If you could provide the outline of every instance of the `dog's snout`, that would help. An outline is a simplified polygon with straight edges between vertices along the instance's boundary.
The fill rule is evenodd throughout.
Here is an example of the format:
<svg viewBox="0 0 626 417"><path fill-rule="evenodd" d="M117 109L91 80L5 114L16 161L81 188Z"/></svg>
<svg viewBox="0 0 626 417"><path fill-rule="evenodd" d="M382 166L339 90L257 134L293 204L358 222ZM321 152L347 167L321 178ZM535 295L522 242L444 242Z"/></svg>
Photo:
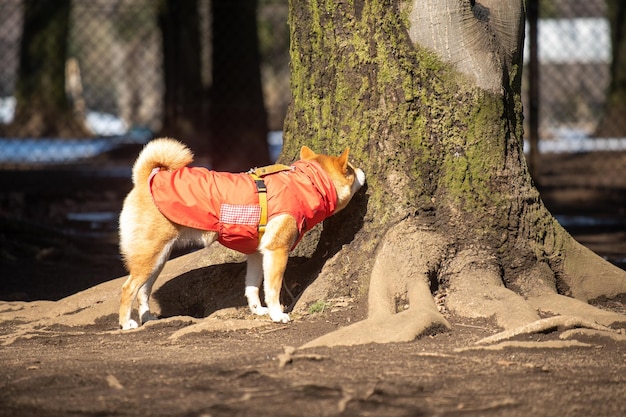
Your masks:
<svg viewBox="0 0 626 417"><path fill-rule="evenodd" d="M365 173L359 168L355 168L354 171L355 175L355 179L351 187L351 195L353 195L365 184L366 180Z"/></svg>
<svg viewBox="0 0 626 417"><path fill-rule="evenodd" d="M360 187L364 185L366 181L366 177L364 171L359 168L356 168L355 171L356 177L356 181L359 185L359 187Z"/></svg>

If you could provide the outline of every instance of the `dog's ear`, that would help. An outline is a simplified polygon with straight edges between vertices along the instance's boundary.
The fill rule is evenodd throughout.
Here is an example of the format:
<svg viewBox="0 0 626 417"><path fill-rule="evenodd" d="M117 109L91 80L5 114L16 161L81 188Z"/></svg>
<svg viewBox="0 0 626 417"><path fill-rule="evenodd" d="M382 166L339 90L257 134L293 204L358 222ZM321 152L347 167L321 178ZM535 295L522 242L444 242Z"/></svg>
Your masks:
<svg viewBox="0 0 626 417"><path fill-rule="evenodd" d="M344 151L338 158L338 164L342 171L343 172L345 173L347 169L348 165L349 147L346 147Z"/></svg>
<svg viewBox="0 0 626 417"><path fill-rule="evenodd" d="M316 153L306 146L302 146L300 153L300 159L310 159L316 156Z"/></svg>

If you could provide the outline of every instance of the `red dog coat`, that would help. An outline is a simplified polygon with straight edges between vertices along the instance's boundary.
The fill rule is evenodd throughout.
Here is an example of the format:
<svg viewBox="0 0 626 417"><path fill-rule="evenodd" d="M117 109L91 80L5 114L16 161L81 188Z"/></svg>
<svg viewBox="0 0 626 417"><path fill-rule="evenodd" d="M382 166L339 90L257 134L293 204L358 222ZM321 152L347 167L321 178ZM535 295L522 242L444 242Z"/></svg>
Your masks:
<svg viewBox="0 0 626 417"><path fill-rule="evenodd" d="M149 179L150 188L154 202L162 214L174 223L198 229L217 232L219 242L225 246L246 254L255 252L259 243L258 229L261 213L259 198L255 182L249 174L236 174L212 171L204 168L192 168L186 167L174 171L156 170ZM334 185L328 176L315 161L300 160L291 165L291 170L278 172L263 177L267 190L268 220L279 214L289 214L296 219L299 235L294 247L299 241L304 233L333 213L336 207L337 195Z"/></svg>

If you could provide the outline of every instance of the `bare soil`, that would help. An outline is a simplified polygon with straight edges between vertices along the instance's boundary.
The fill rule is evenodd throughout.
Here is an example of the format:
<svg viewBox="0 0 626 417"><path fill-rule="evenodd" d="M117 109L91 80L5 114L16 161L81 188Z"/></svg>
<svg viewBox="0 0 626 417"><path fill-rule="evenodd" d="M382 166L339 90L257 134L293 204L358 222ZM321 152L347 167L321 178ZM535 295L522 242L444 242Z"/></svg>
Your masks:
<svg viewBox="0 0 626 417"><path fill-rule="evenodd" d="M286 346L296 347L330 331L365 317L366 305L359 301L330 303L323 311L296 315L294 321L284 326L267 322L248 330L208 331L172 338L175 333L189 325L188 318L170 318L132 332L118 332L116 315L101 317L93 325L43 327L0 348L0 416L434 416L626 416L626 343L591 334L575 337L580 343L554 349L550 342L561 342L562 331L516 338L517 342L536 341L534 349L518 345L500 346L501 350L476 349L474 342L499 330L489 320L469 321L448 315L452 331L424 337L410 343L308 349L286 354ZM55 300L124 274L115 246L115 231L100 230L97 239L65 233L64 211L118 210L129 184L115 180L61 183L46 175L57 188L37 188L38 180L22 187L16 180L2 183L0 214L0 236L1 300ZM626 192L626 174L598 170L601 166L626 167L623 153L573 155L566 158L545 157L540 183L544 200L554 214L611 218L609 225L571 226L570 230L578 240L617 263L626 257ZM13 320L0 321L0 337L14 333L21 322L18 314ZM598 300L596 305L624 313L624 300ZM239 304L227 314L254 321ZM0 302L0 310L10 303Z"/></svg>
<svg viewBox="0 0 626 417"><path fill-rule="evenodd" d="M343 311L308 318L288 325L244 331L203 333L184 337L175 342L167 338L183 324L171 322L138 332L121 334L105 331L115 324L115 318L107 319L100 328L56 329L59 333L19 341L0 349L0 399L2 416L56 416L79 415L162 416L415 416L427 415L514 416L623 416L626 411L626 346L604 340L587 340L592 346L555 349L532 349L510 348L499 351L484 350L456 352L456 348L471 346L472 342L494 330L488 323L464 323L453 320L452 332L423 338L412 343L314 349L296 353L292 362L281 368L278 361L284 345L298 345L346 323L353 313ZM532 340L551 339L554 335L539 335Z"/></svg>

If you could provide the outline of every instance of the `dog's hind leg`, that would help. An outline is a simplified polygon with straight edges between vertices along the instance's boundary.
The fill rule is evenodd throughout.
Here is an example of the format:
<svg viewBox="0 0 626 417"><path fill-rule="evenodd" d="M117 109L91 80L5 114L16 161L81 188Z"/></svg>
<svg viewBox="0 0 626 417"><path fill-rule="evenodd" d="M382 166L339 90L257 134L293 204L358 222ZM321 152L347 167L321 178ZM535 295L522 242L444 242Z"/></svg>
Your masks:
<svg viewBox="0 0 626 417"><path fill-rule="evenodd" d="M148 321L157 319L157 317L152 315L150 311L149 303L149 299L152 291L152 288L156 279L162 270L165 262L163 262L160 266L159 270L153 273L149 278L139 289L137 294L137 298L139 303L139 307L138 311L141 324L143 324Z"/></svg>
<svg viewBox="0 0 626 417"><path fill-rule="evenodd" d="M131 319L132 307L138 291L144 280L143 276L131 273L123 285L120 302L119 317L119 324L121 329L126 330L137 328L138 326L137 322Z"/></svg>
<svg viewBox="0 0 626 417"><path fill-rule="evenodd" d="M247 299L249 308L253 314L262 315L268 314L268 309L262 306L259 296L259 290L263 276L262 253L256 252L249 255L247 261L247 265L245 281L245 295Z"/></svg>
<svg viewBox="0 0 626 417"><path fill-rule="evenodd" d="M134 301L138 298L139 304L139 316L142 323L155 318L150 314L149 303L149 299L153 285L169 256L175 240L175 239L164 244L160 252L154 253L143 259L127 257L130 270L130 275L123 285L121 299L119 314L119 323L121 328L125 330L137 328L139 323L131 319L132 306Z"/></svg>

